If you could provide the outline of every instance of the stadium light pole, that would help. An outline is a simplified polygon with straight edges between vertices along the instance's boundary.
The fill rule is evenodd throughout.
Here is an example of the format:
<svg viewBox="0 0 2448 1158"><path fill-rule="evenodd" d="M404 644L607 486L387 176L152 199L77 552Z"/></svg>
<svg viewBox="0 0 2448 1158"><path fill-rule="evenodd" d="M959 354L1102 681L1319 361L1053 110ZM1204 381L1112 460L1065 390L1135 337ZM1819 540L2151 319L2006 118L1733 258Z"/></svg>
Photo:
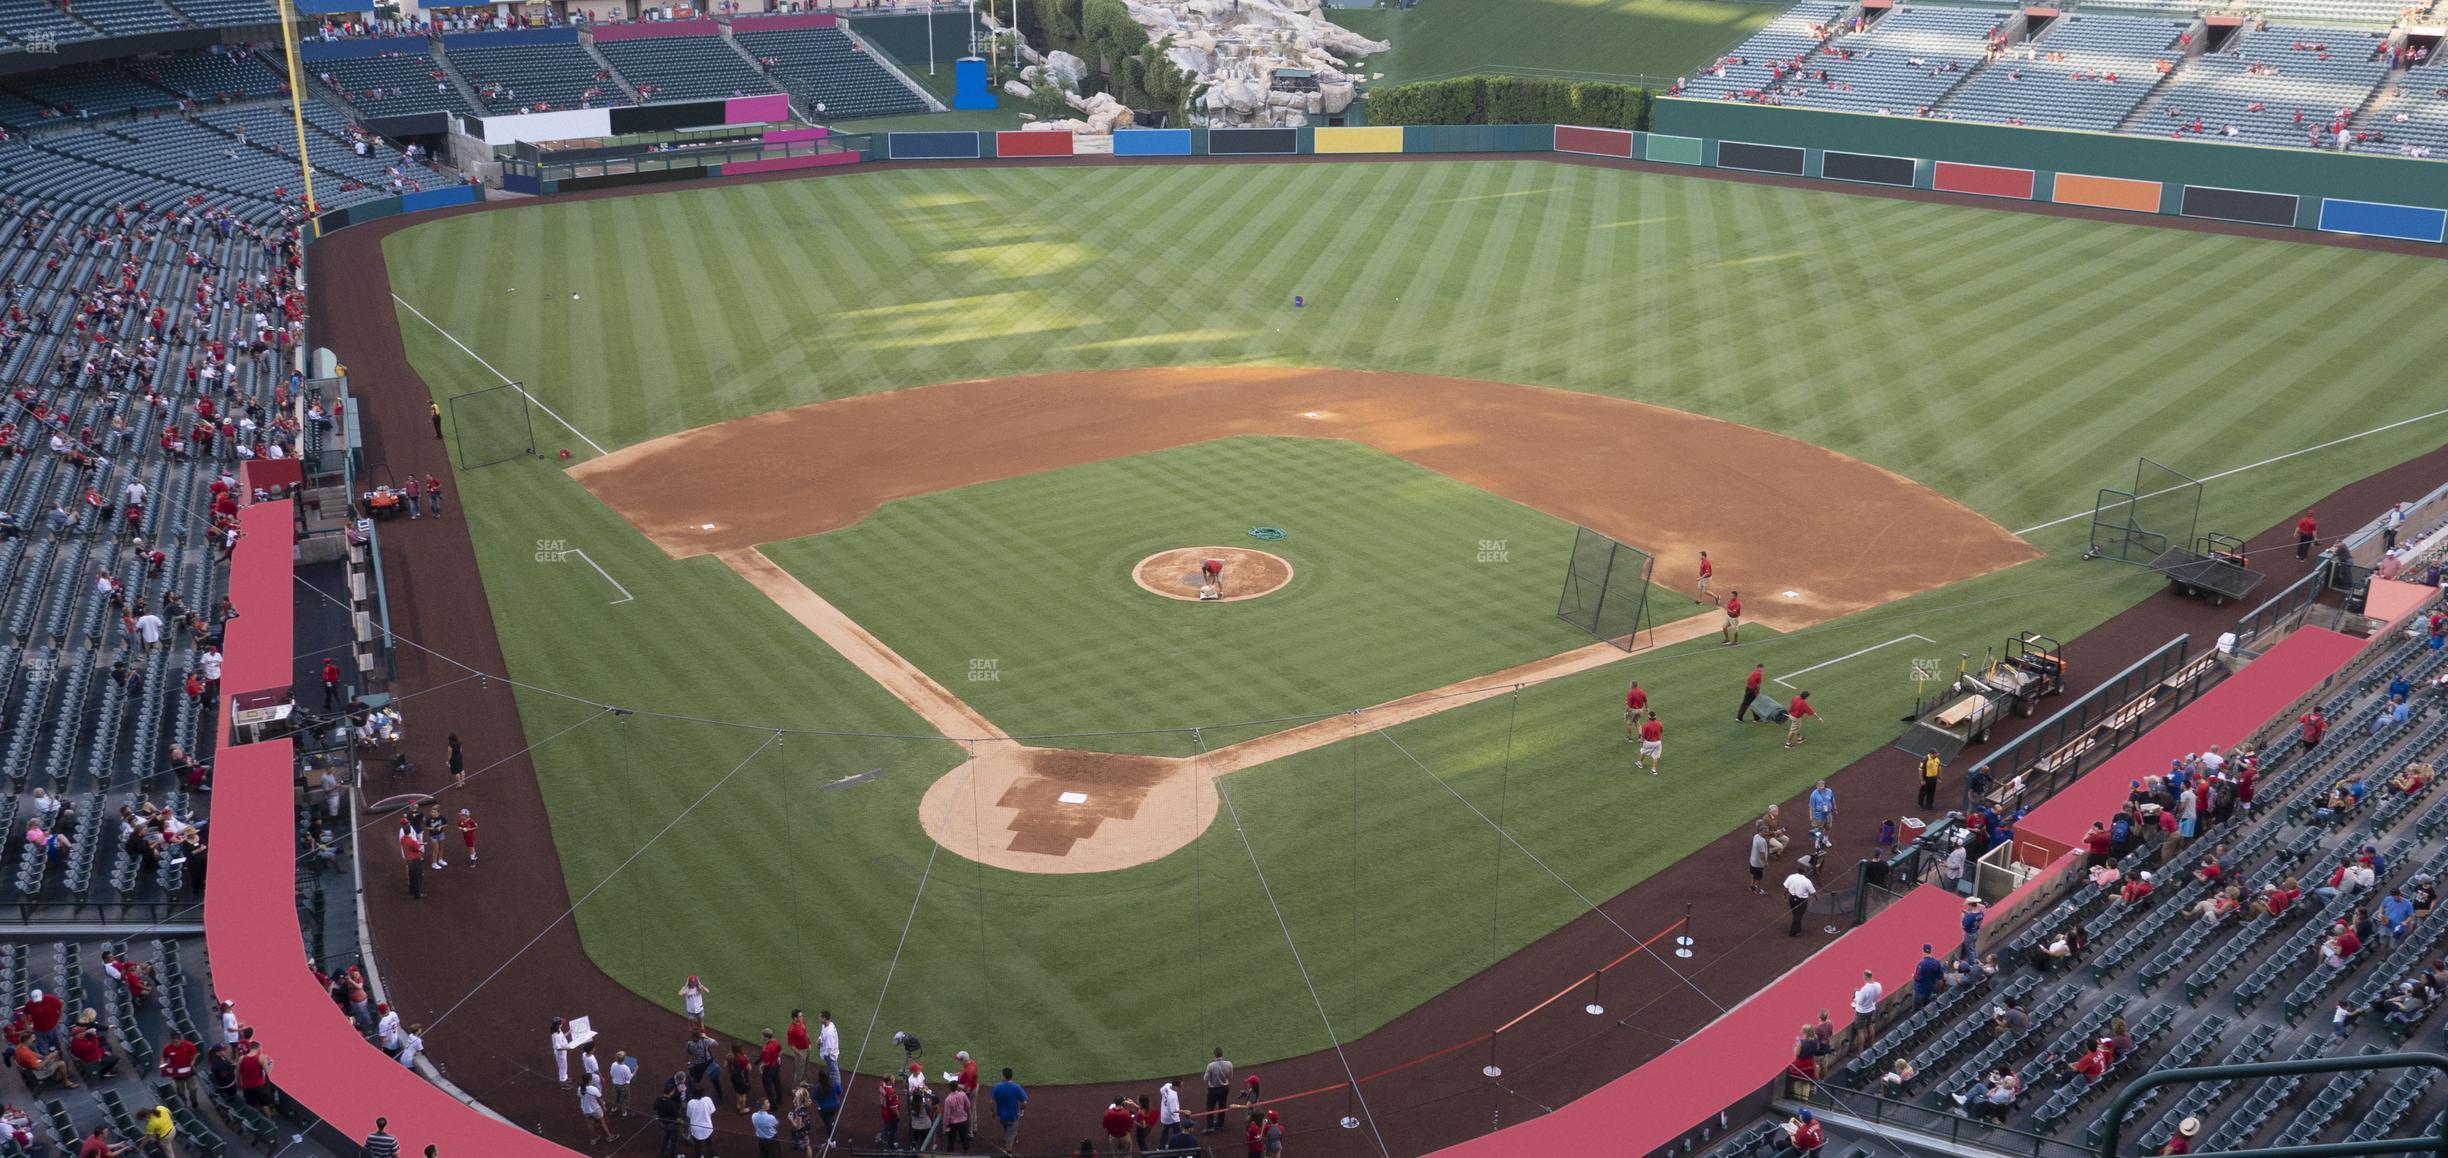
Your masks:
<svg viewBox="0 0 2448 1158"><path fill-rule="evenodd" d="M306 132L303 124L302 105L303 86L301 82L294 24L297 14L290 0L278 0L282 39L293 122L296 136L308 230L311 237L319 238L320 232Z"/></svg>

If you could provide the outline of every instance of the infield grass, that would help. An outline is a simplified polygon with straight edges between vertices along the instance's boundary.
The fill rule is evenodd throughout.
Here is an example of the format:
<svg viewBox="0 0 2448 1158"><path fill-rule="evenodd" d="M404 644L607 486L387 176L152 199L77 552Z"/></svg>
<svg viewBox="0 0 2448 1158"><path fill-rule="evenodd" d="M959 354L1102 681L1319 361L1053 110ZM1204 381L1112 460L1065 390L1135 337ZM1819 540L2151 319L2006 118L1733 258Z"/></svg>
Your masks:
<svg viewBox="0 0 2448 1158"><path fill-rule="evenodd" d="M1830 447L1928 484L2013 529L2084 511L2143 454L2198 475L2254 464L2437 409L2437 345L2413 340L2448 293L2448 262L2335 248L1562 164L1465 162L888 171L519 208L422 223L385 242L396 291L605 446L831 397L1002 374L1198 363L1314 365L1445 373L1589 390L1717 415ZM998 873L932 851L914 812L927 783L961 756L920 722L715 560L670 560L546 461L470 471L458 483L514 677L592 700L744 726L613 716L532 690L520 698L571 892L588 949L613 976L666 1004L682 975L707 974L717 1028L750 1035L793 1005L829 1005L847 1025L906 1029L1048 1082L1148 1076L1186 1066L1217 1036L1245 1063L1325 1046L1328 1037L1252 867L1262 866L1340 1039L1348 1041L1497 959L1730 829L1761 806L1893 738L1910 696L1904 660L1985 649L2024 629L2070 638L2163 585L2138 569L2079 562L2080 523L2032 534L2047 558L1787 637L1675 649L1225 778L1236 815L1167 860L1122 873L1050 878ZM2440 444L2436 420L2277 461L2209 485L2202 529L2258 529L2344 481ZM1909 634L1923 635L1809 673L1827 728L1801 751L1726 718L1750 661L1787 673ZM1626 776L1618 703L1626 676L1638 675L1669 723L1667 776ZM1553 580L1496 583L1469 611L1498 634L1552 630ZM498 384L482 367L403 310L407 349L439 396ZM1137 952L1098 952L1118 925L1193 912L1159 970ZM1754 517L1807 517L1813 495L1757 495L1736 479L1692 479ZM638 597L625 605L584 565L539 562L541 540L583 549ZM1208 725L1240 718L1215 688L1182 689L1178 712ZM1875 818L1845 817L1839 847L1860 849ZM1327 642L1281 631L1269 642L1305 658ZM537 414L542 447L586 446ZM993 593L921 590L908 598L930 606ZM1503 821L1546 870L1498 838L1480 814ZM1729 938L1779 917L1725 913ZM1181 742L1218 746L1238 737L1222 727Z"/></svg>
<svg viewBox="0 0 2448 1158"><path fill-rule="evenodd" d="M1069 736L1059 746L1179 755L1182 740L1149 732L1236 721L1293 720L1376 704L1593 643L1556 617L1487 616L1486 608L1553 606L1575 534L1572 525L1364 446L1328 440L1239 437L895 501L852 528L766 547L764 552L1013 736ZM1288 586L1252 602L1206 606L1153 596L1131 582L1133 565L1159 550L1233 544L1274 552L1295 568ZM1652 592L1659 623L1691 614L1692 599ZM1255 525L1288 529L1279 543L1247 538Z"/></svg>

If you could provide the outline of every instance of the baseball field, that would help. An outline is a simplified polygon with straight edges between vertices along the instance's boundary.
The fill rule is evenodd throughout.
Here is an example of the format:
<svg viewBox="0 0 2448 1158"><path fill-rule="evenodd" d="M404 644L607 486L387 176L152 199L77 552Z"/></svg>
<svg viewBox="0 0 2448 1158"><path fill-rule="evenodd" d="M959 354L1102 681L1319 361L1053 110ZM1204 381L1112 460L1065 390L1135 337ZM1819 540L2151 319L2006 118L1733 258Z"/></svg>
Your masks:
<svg viewBox="0 0 2448 1158"><path fill-rule="evenodd" d="M519 382L540 453L460 474L463 502L586 951L613 977L660 1004L693 972L715 987L715 1028L751 1037L793 1005L829 1006L845 1025L982 1048L1044 1082L1167 1073L1223 1032L1250 1061L1314 1050L1382 1025L1889 739L1911 700L1907 659L1975 655L2026 629L2069 639L2161 587L2142 569L2079 560L2095 490L2129 483L2139 454L2208 480L2201 529L2258 530L2334 483L2437 445L2426 424L2366 432L2436 408L2437 352L2400 337L2429 322L2448 275L2441 262L2340 248L1538 160L887 171L528 206L409 225L383 243L408 352L463 440L451 396ZM1555 606L1575 523L1657 554L1653 645L1627 656L1560 623ZM1162 551L1230 547L1278 556L1283 582L1262 597L1204 605L1143 587L1138 565ZM1729 717L1753 662L1827 713L1803 748ZM1664 775L1633 773L1619 709L1626 679L1640 679L1669 729ZM1699 549L1752 612L1737 648L1691 592Z"/></svg>

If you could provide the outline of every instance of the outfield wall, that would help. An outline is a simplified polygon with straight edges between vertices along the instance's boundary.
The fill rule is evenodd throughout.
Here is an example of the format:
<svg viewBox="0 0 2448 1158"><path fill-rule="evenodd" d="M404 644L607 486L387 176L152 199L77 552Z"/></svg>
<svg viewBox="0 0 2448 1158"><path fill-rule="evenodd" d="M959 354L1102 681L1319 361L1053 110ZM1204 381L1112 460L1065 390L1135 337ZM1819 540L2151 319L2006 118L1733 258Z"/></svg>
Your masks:
<svg viewBox="0 0 2448 1158"><path fill-rule="evenodd" d="M2448 233L2448 165L2428 160L1785 108L1721 101L1659 99L1655 104L1651 132L1640 134L1638 159L1807 178L2437 243ZM1622 152L1595 150L1601 130L1559 129L1558 149L1619 156Z"/></svg>
<svg viewBox="0 0 2448 1158"><path fill-rule="evenodd" d="M504 162L504 185L516 193L547 194L745 173L849 165L864 161L1066 160L1076 158L1371 156L1494 153L1548 153L1714 169L1862 187L1925 191L2440 244L2448 240L2448 165L2430 161L1780 108L1737 103L1664 99L1656 103L1653 132L1556 125L1128 129L1104 137L1039 131L947 130L816 136L813 130L782 130L741 146L572 164ZM772 110L735 100L637 109L574 110L542 117L610 119L606 136L668 127L643 120L755 123ZM391 207L362 207L326 218L326 228L401 211ZM464 118L474 131L487 134L534 118Z"/></svg>

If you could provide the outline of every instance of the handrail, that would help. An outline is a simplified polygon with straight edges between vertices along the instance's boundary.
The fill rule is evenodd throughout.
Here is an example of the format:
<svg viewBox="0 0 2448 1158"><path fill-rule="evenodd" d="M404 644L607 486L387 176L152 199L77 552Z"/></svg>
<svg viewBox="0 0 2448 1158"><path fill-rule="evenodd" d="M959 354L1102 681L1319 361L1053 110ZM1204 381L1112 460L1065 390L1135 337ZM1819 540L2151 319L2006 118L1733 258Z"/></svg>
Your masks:
<svg viewBox="0 0 2448 1158"><path fill-rule="evenodd" d="M2141 1094L2168 1084L2425 1066L2448 1075L2448 1055L2424 1052L2318 1058L2150 1071L2127 1085L2112 1102L2105 1117L2106 1130L2097 1154L2102 1158L2115 1158L2125 1116ZM2448 1120L2444 1120L2439 1136L2422 1140L2403 1138L2224 1151L2223 1158L2321 1158L2416 1151L2448 1154Z"/></svg>

